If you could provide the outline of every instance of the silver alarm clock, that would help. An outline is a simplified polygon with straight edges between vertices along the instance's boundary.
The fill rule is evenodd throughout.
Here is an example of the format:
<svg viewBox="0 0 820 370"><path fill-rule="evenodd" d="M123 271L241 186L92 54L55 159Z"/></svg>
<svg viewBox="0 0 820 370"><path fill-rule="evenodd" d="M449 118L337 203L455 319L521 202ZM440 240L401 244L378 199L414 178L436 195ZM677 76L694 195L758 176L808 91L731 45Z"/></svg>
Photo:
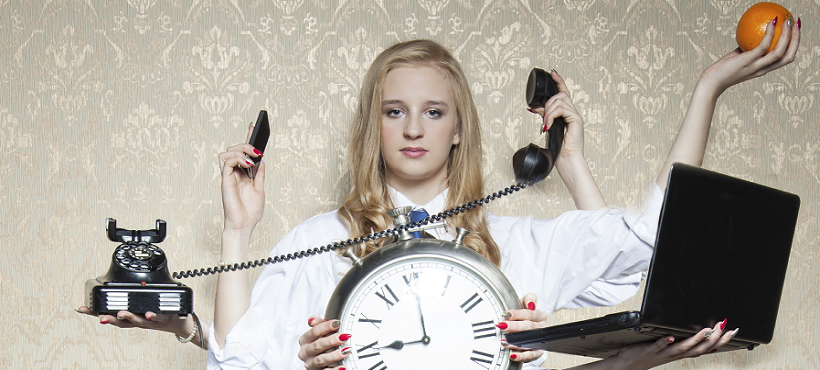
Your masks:
<svg viewBox="0 0 820 370"><path fill-rule="evenodd" d="M495 325L503 320L502 316L507 310L520 308L518 297L512 285L496 266L484 257L460 242L469 231L459 228L457 238L453 242L431 238L413 239L407 229L393 241L360 260L350 249L345 255L353 259L353 266L337 286L331 297L325 314L325 318L337 318L341 321L340 332L352 334L348 344L353 351L342 363L346 369L390 370L413 369L520 369L521 363L510 361L510 350L501 345L502 333ZM409 223L409 206L389 211L397 227Z"/></svg>

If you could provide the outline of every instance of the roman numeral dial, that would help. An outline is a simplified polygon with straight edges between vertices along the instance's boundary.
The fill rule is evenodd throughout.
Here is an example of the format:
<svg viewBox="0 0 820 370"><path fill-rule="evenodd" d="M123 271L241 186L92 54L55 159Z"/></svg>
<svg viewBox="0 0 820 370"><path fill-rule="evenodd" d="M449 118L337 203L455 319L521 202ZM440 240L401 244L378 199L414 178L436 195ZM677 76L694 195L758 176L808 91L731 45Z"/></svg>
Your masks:
<svg viewBox="0 0 820 370"><path fill-rule="evenodd" d="M346 345L353 347L353 352L342 364L346 369L369 370L449 369L506 370L509 365L509 351L500 345L501 333L496 326L507 307L484 278L467 267L446 261L419 258L409 262L395 263L371 275L356 287L349 304L340 317L342 324L340 331L352 334L352 338Z"/></svg>

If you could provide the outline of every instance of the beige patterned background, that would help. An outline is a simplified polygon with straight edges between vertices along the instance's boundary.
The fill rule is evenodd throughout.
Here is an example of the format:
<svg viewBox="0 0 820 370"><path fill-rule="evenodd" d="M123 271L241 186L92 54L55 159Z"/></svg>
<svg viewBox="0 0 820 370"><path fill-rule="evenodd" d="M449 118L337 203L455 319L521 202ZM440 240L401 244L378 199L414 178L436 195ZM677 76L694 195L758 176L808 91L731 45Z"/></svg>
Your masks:
<svg viewBox="0 0 820 370"><path fill-rule="evenodd" d="M586 118L586 153L597 180L610 204L639 208L649 180L655 177L675 134L700 71L734 47L735 23L753 0L485 0L481 2L462 0L0 0L0 220L2 309L0 367L13 369L204 368L205 352L177 343L172 334L113 328L72 310L83 303L83 282L107 271L115 244L105 237L105 218L117 218L119 227L148 230L158 218L168 221L169 237L160 245L169 255L172 272L217 264L222 217L216 154L241 140L260 108L269 110L274 130L265 156L268 166L266 214L253 242L253 258L261 258L293 226L312 215L336 208L348 184L344 164L347 129L363 73L377 53L395 42L415 38L434 38L449 47L464 65L484 121L487 192L512 184L510 157L516 149L538 138L539 122L524 109L523 88L531 67L554 67L567 79L579 110ZM802 19L803 40L796 61L784 69L728 90L718 103L704 167L800 194L802 206L775 338L771 345L674 363L667 369L820 369L820 263L818 222L820 125L817 106L820 87L820 0L779 0ZM543 184L490 205L498 214L533 214L547 219L574 207L561 181L552 175ZM195 309L205 320L212 318L215 277L202 277L183 281L195 289ZM601 314L610 308L557 312L550 319L551 323ZM546 365L556 368L586 362L585 358L553 355ZM617 308L640 306L636 297ZM733 261L704 261L718 268Z"/></svg>

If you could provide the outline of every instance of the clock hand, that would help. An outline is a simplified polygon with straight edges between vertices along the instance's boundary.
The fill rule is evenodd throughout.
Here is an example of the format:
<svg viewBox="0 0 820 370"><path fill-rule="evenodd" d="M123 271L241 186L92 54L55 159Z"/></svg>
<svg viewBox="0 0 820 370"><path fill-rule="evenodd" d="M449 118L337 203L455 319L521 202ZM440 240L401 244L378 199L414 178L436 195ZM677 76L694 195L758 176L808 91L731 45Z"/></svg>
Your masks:
<svg viewBox="0 0 820 370"><path fill-rule="evenodd" d="M390 344L386 346L380 347L378 347L378 349L391 348L399 350L402 349L405 344L403 341L400 340L396 340Z"/></svg>
<svg viewBox="0 0 820 370"><path fill-rule="evenodd" d="M379 347L376 349L381 349L390 348L398 350L402 349L405 345L413 344L422 343L426 344L429 343L429 338L428 336L426 343L424 339L425 338L418 340L409 342L405 342L401 340L396 340L387 346Z"/></svg>
<svg viewBox="0 0 820 370"><path fill-rule="evenodd" d="M426 345L430 343L431 339L427 334L426 331L421 304L420 295L417 293L415 293L417 302L418 304L420 321L423 332L423 336L422 337L419 341L412 342L412 343L416 343L420 342ZM409 344L411 343L407 343L405 344Z"/></svg>

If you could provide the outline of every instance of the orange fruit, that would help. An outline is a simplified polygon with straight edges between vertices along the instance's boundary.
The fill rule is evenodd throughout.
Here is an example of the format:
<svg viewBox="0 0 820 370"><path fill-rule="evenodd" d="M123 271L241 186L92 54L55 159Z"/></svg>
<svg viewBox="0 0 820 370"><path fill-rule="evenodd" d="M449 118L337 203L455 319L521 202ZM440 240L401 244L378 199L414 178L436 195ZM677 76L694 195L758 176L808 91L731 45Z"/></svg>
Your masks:
<svg viewBox="0 0 820 370"><path fill-rule="evenodd" d="M760 43L764 36L768 25L771 21L777 18L777 22L773 39L767 53L772 51L775 47L779 39L783 26L787 20L792 19L791 13L781 5L770 2L761 2L751 6L742 16L738 23L736 33L736 39L741 50L746 51L753 49Z"/></svg>

